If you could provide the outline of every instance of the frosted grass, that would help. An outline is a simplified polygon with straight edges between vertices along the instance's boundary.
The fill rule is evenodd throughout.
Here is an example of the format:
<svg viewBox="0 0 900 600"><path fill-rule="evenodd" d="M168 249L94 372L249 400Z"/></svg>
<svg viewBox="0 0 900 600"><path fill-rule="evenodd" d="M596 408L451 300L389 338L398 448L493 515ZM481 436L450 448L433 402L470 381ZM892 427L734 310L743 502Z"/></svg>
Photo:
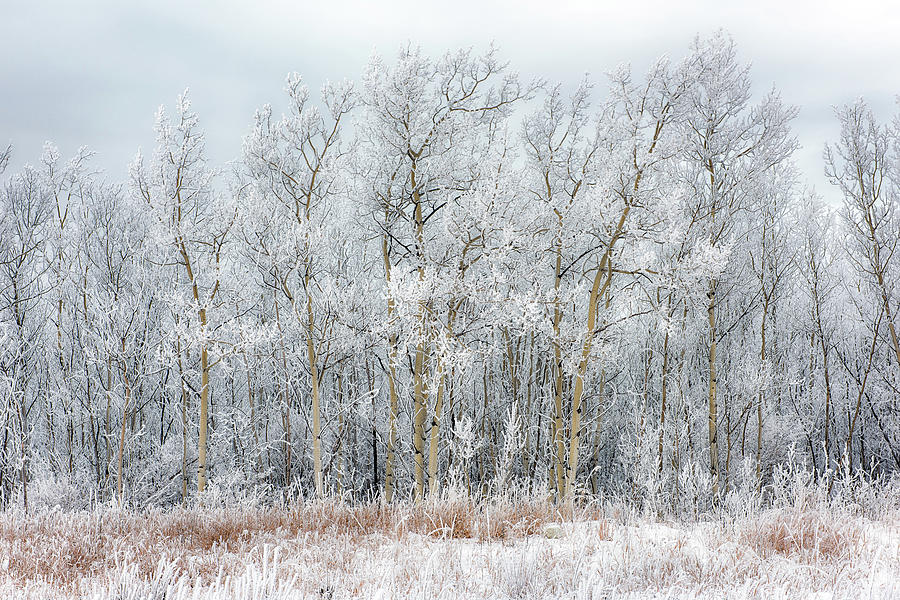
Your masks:
<svg viewBox="0 0 900 600"><path fill-rule="evenodd" d="M874 518L831 506L783 506L736 518L679 522L632 515L614 506L562 513L547 505L516 513L512 504L483 505L459 500L429 507L352 507L335 500L290 510L257 508L197 509L137 514L114 510L34 515L7 513L0 520L0 597L25 599L164 600L282 600L306 598L458 599L469 598L533 599L544 598L816 598L900 598L900 520L895 510ZM441 519L463 521L455 529L441 524ZM101 551L91 555L92 540Z"/></svg>

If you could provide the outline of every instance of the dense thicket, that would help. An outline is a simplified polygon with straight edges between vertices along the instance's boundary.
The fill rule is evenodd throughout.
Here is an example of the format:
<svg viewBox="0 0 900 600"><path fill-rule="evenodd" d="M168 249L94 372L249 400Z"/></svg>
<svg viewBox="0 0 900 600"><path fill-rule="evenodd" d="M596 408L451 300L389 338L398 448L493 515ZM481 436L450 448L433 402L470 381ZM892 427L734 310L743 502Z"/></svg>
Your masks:
<svg viewBox="0 0 900 600"><path fill-rule="evenodd" d="M327 84L315 99L295 74L287 79L288 113L278 118L268 106L258 110L239 157L227 173L212 170L204 159L204 137L186 96L179 99L173 115L157 113L157 150L134 161L125 184L110 184L92 172L87 150L64 163L49 144L38 165L6 176L0 190L0 492L3 504L116 500L138 506L179 502L202 492L270 497L339 493L423 498L451 484L476 495L519 485L565 497L586 492L706 503L734 488L764 486L778 463L801 460L819 477L863 470L877 475L900 469L900 323L900 211L900 121L879 125L862 102L838 109L842 137L825 151L826 172L845 199L839 211L805 190L791 160L793 110L773 91L754 102L749 72L726 35L696 41L682 62L657 61L642 78L623 68L612 72L601 90L585 79L576 89L521 81L492 51L453 51L435 60L408 46L392 61L373 58L359 84Z"/></svg>

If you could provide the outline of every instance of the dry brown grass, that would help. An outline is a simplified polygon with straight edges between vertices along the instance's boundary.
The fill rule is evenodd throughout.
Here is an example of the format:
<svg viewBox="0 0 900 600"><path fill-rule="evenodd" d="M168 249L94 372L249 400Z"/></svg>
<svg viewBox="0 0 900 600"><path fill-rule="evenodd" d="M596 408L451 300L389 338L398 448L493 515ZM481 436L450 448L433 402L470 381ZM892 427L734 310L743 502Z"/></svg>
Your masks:
<svg viewBox="0 0 900 600"><path fill-rule="evenodd" d="M140 576L149 577L157 568L161 557L180 557L177 575L201 576L207 580L221 572L228 574L243 566L243 561L235 558L267 543L274 544L284 540L297 542L341 538L356 544L372 543L372 539L401 540L412 534L437 539L510 540L540 533L545 524L567 518L590 518L590 514L583 509L568 508L562 511L548 502L536 501L478 503L462 500L442 500L416 505L387 505L376 503L353 506L340 501L314 502L287 508L268 507L248 509L176 509L166 512L156 510L140 513L113 510L100 513L50 513L34 516L0 515L0 550L9 557L6 577L14 581L50 581L65 588L82 579L104 573L123 563L135 565Z"/></svg>
<svg viewBox="0 0 900 600"><path fill-rule="evenodd" d="M877 597L895 597L890 575L900 567L895 541L900 530L892 519L874 522L838 511L791 508L767 511L738 522L661 523L635 516L619 524L611 511L607 520L596 507L559 508L540 500L473 502L447 499L418 506L369 504L354 506L339 501L319 502L284 508L179 509L138 513L112 510L94 513L0 514L0 599L11 590L30 600L60 597L129 600L156 598L222 600L317 598L321 590L332 590L335 598L370 598L376 589L393 598L436 597L456 598L639 597L658 595L675 598L796 598L826 591L836 598L853 598L861 589L887 590ZM217 584L229 577L243 579L230 592ZM123 596L117 590L128 588L134 592ZM100 595L86 594L86 590L101 589ZM169 593L170 583L180 589Z"/></svg>
<svg viewBox="0 0 900 600"><path fill-rule="evenodd" d="M739 541L755 550L762 557L777 555L799 559L808 563L823 561L843 561L851 559L863 542L863 532L857 520L842 519L831 514L814 510L783 509L770 511L745 527L740 534Z"/></svg>

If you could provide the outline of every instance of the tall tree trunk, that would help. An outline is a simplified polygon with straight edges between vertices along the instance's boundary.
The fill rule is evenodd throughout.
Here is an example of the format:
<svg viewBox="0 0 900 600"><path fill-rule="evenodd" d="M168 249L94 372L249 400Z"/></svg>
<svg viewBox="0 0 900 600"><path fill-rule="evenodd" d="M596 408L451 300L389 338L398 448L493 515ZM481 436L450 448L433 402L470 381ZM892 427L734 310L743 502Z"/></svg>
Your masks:
<svg viewBox="0 0 900 600"><path fill-rule="evenodd" d="M311 381L313 436L313 458L315 489L318 498L322 499L324 495L324 485L322 467L321 432L319 386L319 378L317 366L317 355L314 343L314 320L312 306L312 299L309 293L309 277L308 272L305 279L307 292L306 299L307 331L306 341Z"/></svg>
<svg viewBox="0 0 900 600"><path fill-rule="evenodd" d="M578 455L580 440L582 401L584 389L584 381L587 372L594 337L597 327L599 301L610 291L613 273L612 266L612 256L616 243L624 234L626 222L632 205L626 201L615 230L597 268L588 302L588 313L583 345L574 381L574 388L572 394L572 420L570 430L570 437L568 470L563 495L568 497L571 492L578 466ZM638 175L634 184L635 192L641 181Z"/></svg>
<svg viewBox="0 0 900 600"><path fill-rule="evenodd" d="M661 397L660 414L658 444L658 472L662 475L664 460L664 436L668 385L668 372L669 354L668 350L669 342L669 331L667 325L663 346L663 355L661 369Z"/></svg>
<svg viewBox="0 0 900 600"><path fill-rule="evenodd" d="M554 453L553 473L557 499L561 501L566 494L565 469L565 440L563 396L564 386L564 374L561 345L561 323L562 315L560 294L562 271L562 237L563 223L562 214L557 210L557 233L555 255L554 285L553 344L554 407L554 418L552 424L552 434Z"/></svg>
<svg viewBox="0 0 900 600"><path fill-rule="evenodd" d="M436 400L431 422L428 465L429 495L435 498L439 489L438 469L439 455L438 457L439 441L439 427L445 392L445 374L443 368L442 361L437 358L437 389Z"/></svg>
<svg viewBox="0 0 900 600"><path fill-rule="evenodd" d="M184 377L180 336L176 336L176 342L177 364L179 372L179 378L181 393L182 442L182 462L181 466L182 484L182 505L187 503L188 488L187 459L188 436L187 429L188 425L187 418L187 413L188 395Z"/></svg>
<svg viewBox="0 0 900 600"><path fill-rule="evenodd" d="M824 331L820 317L818 319L820 348L822 353L823 365L823 372L825 387L825 412L824 435L824 442L825 468L828 469L831 465L831 443L830 426L832 407L832 395L828 346L826 342Z"/></svg>
<svg viewBox="0 0 900 600"><path fill-rule="evenodd" d="M413 434L415 491L415 502L421 502L425 494L425 459L424 455L425 437L425 424L427 417L427 398L428 394L426 373L428 345L426 338L430 333L426 323L427 315L427 302L421 298L418 303L419 340L416 346L413 377L414 385ZM425 269L424 218L422 210L422 202L416 180L416 163L413 159L410 174L410 179L414 204L414 214L417 256L419 261L418 274L420 283L425 282Z"/></svg>
<svg viewBox="0 0 900 600"><path fill-rule="evenodd" d="M372 489L377 490L379 486L378 451L376 420L376 397L373 377L369 361L365 359L364 365L371 402L371 439L372 461Z"/></svg>
<svg viewBox="0 0 900 600"><path fill-rule="evenodd" d="M414 472L415 482L415 499L418 503L424 498L425 480L424 439L424 433L426 417L426 392L424 372L425 368L425 357L426 351L424 339L420 339L416 347L414 369L414 392L413 425ZM424 336L424 331L419 333Z"/></svg>
<svg viewBox="0 0 900 600"><path fill-rule="evenodd" d="M125 393L125 399L122 414L122 419L118 451L117 470L117 495L119 506L123 505L123 477L124 449L126 433L127 414L131 401L132 390L126 367L123 362L123 367L122 375ZM122 345L123 353L125 348L124 339Z"/></svg>
<svg viewBox="0 0 900 600"><path fill-rule="evenodd" d="M527 379L525 396L526 396L524 439L524 451L522 456L523 462L523 473L526 481L530 481L532 476L532 462L531 429L530 425L532 416L532 388L535 376L534 337L533 331L530 336L528 358L529 371Z"/></svg>
<svg viewBox="0 0 900 600"><path fill-rule="evenodd" d="M762 390L759 391L757 405L757 428L756 461L756 473L757 485L761 486L762 446L763 416L763 410L764 395ZM764 301L761 325L761 337L760 356L761 364L765 365L767 360L766 347L766 329L769 306L769 299L767 296Z"/></svg>
<svg viewBox="0 0 900 600"><path fill-rule="evenodd" d="M206 339L208 324L206 307L201 304L199 289L188 251L184 241L179 234L176 238L176 245L181 255L188 279L190 281L193 298L198 307L198 314L200 323L202 339L200 351L201 359L201 380L198 448L198 491L201 493L205 491L207 480L207 434L209 387L209 374L210 370L208 350L208 343ZM176 222L180 224L181 220L181 198L179 189L177 197ZM209 297L214 297L219 286L217 282Z"/></svg>
<svg viewBox="0 0 900 600"><path fill-rule="evenodd" d="M388 503L392 501L395 485L395 478L394 471L397 440L397 422L399 410L396 367L398 356L398 341L396 333L390 333L388 337L388 364L387 371L389 394L389 433L386 451L385 466L384 499ZM386 282L389 288L391 281L391 268L387 233L382 238L382 256L384 264ZM392 326L395 310L395 302L388 288L387 309L387 318L389 326ZM389 215L386 211L385 219L389 219Z"/></svg>
<svg viewBox="0 0 900 600"><path fill-rule="evenodd" d="M709 303L707 308L709 328L709 353L708 366L709 370L708 391L708 434L710 458L710 472L712 479L712 491L714 496L718 496L720 479L719 458L717 423L718 416L717 403L717 384L716 353L717 347L715 314L716 308L716 283L714 279L710 284L708 295Z"/></svg>
<svg viewBox="0 0 900 600"><path fill-rule="evenodd" d="M201 347L201 380L198 448L198 492L203 493L206 487L207 479L208 413L209 395L209 377L210 371L208 346L205 337ZM207 327L207 317L205 307L199 310L201 329L205 334Z"/></svg>

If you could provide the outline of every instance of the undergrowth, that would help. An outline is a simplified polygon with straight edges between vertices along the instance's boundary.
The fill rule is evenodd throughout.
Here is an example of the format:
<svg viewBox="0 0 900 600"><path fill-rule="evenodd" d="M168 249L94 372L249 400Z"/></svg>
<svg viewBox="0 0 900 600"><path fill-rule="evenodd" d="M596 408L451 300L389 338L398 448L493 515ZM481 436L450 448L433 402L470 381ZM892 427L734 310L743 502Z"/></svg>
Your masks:
<svg viewBox="0 0 900 600"><path fill-rule="evenodd" d="M685 598L802 598L824 593L830 597L900 598L900 587L893 582L900 569L900 484L843 477L814 481L799 467L777 472L772 485L763 489L745 488L743 503L734 492L705 513L675 515L617 499L577 501L558 505L541 496L518 494L476 500L456 494L419 504L354 503L342 498L268 506L225 502L164 509L128 510L107 506L88 511L46 510L29 514L13 509L0 514L0 598L68 598L182 600L325 598L447 598L656 597Z"/></svg>

